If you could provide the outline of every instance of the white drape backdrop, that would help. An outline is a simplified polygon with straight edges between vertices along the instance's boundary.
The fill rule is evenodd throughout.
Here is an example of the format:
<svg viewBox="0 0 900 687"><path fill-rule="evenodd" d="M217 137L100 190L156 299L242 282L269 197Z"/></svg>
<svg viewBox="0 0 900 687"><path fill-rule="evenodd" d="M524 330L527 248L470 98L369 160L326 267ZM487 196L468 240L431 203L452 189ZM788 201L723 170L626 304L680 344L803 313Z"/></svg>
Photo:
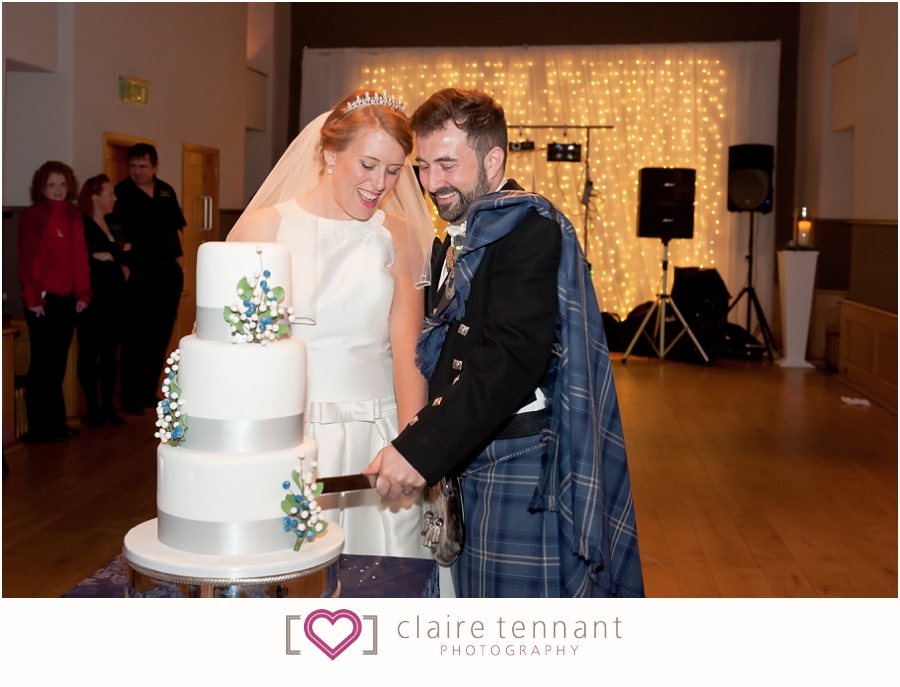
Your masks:
<svg viewBox="0 0 900 687"><path fill-rule="evenodd" d="M546 162L547 142L582 143L582 161L587 150L587 130L561 126L614 125L612 129L590 130L590 175L595 188L587 220L588 252L601 309L625 316L636 305L653 299L660 286L662 242L636 237L638 171L643 167L665 166L693 168L697 171L694 238L670 242L670 265L716 268L734 297L746 283L749 214L727 212L728 146L740 143L776 143L780 44L776 42L747 43L564 47L372 49L304 50L301 127L357 87L384 89L407 102L409 114L434 91L445 87L482 88L503 105L508 123L523 126L510 131L510 140L528 139L536 143L534 152L509 152L505 175L548 198L565 212L581 235L585 226L584 207L580 202L585 182L585 163ZM754 286L770 320L774 273L774 223L772 214L756 216ZM744 299L730 319L745 323ZM529 129L529 125L558 125L556 129ZM669 289L675 275L670 267Z"/></svg>

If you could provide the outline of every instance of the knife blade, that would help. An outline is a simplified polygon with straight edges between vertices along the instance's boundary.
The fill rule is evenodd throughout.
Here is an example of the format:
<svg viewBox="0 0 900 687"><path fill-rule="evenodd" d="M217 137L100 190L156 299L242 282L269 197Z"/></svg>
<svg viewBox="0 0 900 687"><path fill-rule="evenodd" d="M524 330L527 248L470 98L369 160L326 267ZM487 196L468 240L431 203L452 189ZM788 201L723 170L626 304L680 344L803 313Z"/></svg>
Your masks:
<svg viewBox="0 0 900 687"><path fill-rule="evenodd" d="M354 474L351 475L323 478L317 480L317 482L323 485L322 494L326 494L360 490L374 488L379 474Z"/></svg>

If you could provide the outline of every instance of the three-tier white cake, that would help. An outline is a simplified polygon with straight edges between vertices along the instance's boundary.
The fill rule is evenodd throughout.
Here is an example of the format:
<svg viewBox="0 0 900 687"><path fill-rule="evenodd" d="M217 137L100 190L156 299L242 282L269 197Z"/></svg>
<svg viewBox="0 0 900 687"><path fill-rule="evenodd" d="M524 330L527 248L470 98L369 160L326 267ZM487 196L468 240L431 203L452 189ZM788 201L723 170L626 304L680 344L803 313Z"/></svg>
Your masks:
<svg viewBox="0 0 900 687"><path fill-rule="evenodd" d="M133 588L139 593L155 584L173 584L192 593L204 588L213 596L216 589L241 587L277 587L279 596L302 587L304 595L337 594L336 562L345 541L341 528L332 522L316 536L316 514L299 524L281 509L286 483L293 487L292 473L312 472L318 450L314 441L303 435L307 360L305 343L290 336L289 326L278 327L278 309L290 308L291 282L291 251L278 244L226 243L203 243L197 255L197 323L195 333L181 340L178 354L170 360L164 391L168 392L159 412L161 444L158 448L157 518L135 528L126 535L124 553L131 569ZM240 298L238 284L244 279L282 297L280 304L263 296L261 305ZM245 323L255 329L252 337L245 336L240 316L249 313ZM295 552L298 536L304 540Z"/></svg>

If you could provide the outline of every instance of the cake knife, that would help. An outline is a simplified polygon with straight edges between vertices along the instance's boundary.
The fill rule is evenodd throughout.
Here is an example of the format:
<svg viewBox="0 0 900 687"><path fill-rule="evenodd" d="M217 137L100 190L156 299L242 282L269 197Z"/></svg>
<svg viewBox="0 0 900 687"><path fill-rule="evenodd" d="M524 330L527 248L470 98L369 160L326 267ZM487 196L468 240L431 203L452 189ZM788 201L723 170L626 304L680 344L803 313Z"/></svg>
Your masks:
<svg viewBox="0 0 900 687"><path fill-rule="evenodd" d="M315 481L323 486L321 494L326 494L360 490L374 488L378 477L378 473L368 473L322 478Z"/></svg>

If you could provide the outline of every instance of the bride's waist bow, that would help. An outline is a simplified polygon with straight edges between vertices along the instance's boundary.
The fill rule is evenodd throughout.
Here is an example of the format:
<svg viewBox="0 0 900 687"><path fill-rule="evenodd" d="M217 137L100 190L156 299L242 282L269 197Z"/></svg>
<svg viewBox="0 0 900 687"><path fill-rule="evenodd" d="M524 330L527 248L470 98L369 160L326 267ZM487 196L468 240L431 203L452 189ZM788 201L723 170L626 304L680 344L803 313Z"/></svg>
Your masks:
<svg viewBox="0 0 900 687"><path fill-rule="evenodd" d="M393 397L389 399L375 399L355 401L333 402L325 401L308 403L306 409L306 418L307 422L320 424L358 422L373 422L380 419L389 413L393 415L396 411L396 401Z"/></svg>

